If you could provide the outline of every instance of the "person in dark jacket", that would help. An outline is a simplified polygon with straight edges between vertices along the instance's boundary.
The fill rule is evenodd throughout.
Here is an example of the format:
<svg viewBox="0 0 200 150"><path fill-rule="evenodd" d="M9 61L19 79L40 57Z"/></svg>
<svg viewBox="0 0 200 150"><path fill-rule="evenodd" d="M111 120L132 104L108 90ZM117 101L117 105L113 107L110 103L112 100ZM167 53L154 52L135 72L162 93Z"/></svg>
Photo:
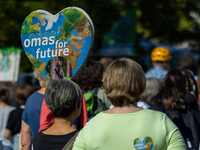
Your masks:
<svg viewBox="0 0 200 150"><path fill-rule="evenodd" d="M155 97L153 97L149 105L153 108L152 109L160 111L166 113L169 118L175 123L181 132L185 140L188 147L188 148L192 148L196 150L198 150L199 144L199 140L200 122L198 106L196 97L186 90L186 82L185 77L182 73L182 72L177 69L173 69L168 72L168 73L163 80L162 84L161 82L161 87L158 93ZM187 118L191 118L191 121L187 120ZM189 123L187 121L192 122L194 122L189 124Z"/></svg>

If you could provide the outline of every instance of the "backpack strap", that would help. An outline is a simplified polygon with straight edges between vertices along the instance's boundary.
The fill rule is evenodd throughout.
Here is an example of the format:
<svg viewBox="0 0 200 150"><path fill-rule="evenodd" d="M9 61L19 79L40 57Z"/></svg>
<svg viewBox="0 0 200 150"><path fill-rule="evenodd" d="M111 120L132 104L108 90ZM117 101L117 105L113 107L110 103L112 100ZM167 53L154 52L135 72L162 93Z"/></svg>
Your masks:
<svg viewBox="0 0 200 150"><path fill-rule="evenodd" d="M94 90L94 97L100 107L102 107L102 111L108 110L107 109L107 108L105 104L103 102L101 98L99 98L97 94L99 90L100 89L96 88Z"/></svg>
<svg viewBox="0 0 200 150"><path fill-rule="evenodd" d="M67 143L63 148L62 150L72 150L73 145L77 136L79 132L77 132Z"/></svg>

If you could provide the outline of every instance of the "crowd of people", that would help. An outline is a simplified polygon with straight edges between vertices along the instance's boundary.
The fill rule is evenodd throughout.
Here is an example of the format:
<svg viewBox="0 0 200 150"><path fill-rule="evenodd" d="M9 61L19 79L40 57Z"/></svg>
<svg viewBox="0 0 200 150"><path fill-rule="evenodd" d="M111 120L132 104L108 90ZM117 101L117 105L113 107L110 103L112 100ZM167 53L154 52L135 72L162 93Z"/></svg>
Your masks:
<svg viewBox="0 0 200 150"><path fill-rule="evenodd" d="M180 64L178 68L171 68L170 63L172 57L169 50L164 47L156 47L151 53L152 67L145 73L140 65L135 61L129 58L120 58L116 59L110 58L103 58L98 61L92 59L88 59L76 76L70 80L61 79L57 79L49 81L45 78L35 69L34 75L39 81L41 89L34 92L30 85L22 85L17 87L16 98L19 105L19 109L9 105L9 91L5 85L0 84L0 150L45 150L49 149L58 150L113 150L127 150L131 149L140 150L199 150L200 136L200 115L199 111L200 99L200 67L195 66L195 61L191 55L187 55L180 59Z"/></svg>

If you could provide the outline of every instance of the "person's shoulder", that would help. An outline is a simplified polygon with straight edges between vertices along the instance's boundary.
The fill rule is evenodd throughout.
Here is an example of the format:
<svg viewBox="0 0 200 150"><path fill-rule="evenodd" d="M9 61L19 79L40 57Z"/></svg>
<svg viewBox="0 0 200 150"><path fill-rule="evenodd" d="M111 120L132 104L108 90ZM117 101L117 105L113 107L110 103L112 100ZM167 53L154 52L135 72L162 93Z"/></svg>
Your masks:
<svg viewBox="0 0 200 150"><path fill-rule="evenodd" d="M11 111L17 108L13 107L15 106L8 105L7 104L6 109L7 109Z"/></svg>
<svg viewBox="0 0 200 150"><path fill-rule="evenodd" d="M153 67L149 69L145 74L146 75L151 74L153 71L154 73L155 67Z"/></svg>
<svg viewBox="0 0 200 150"><path fill-rule="evenodd" d="M39 140L43 134L41 133L43 132L39 132L36 134L35 135L33 138L33 143L35 140Z"/></svg>
<svg viewBox="0 0 200 150"><path fill-rule="evenodd" d="M186 105L196 104L197 100L195 96L188 91L186 91L185 97L185 101Z"/></svg>
<svg viewBox="0 0 200 150"><path fill-rule="evenodd" d="M36 134L35 135L33 138L33 144L34 146L38 145L41 141L41 138L43 134L41 133L43 132L39 132Z"/></svg>
<svg viewBox="0 0 200 150"><path fill-rule="evenodd" d="M30 103L31 103L36 100L41 99L43 100L45 96L44 94L41 94L36 91L34 93L29 96L26 102L26 105Z"/></svg>
<svg viewBox="0 0 200 150"><path fill-rule="evenodd" d="M105 119L104 117L105 117L103 112L101 112L99 113L87 122L84 128L86 127L87 128L88 127L89 128L93 127L94 124L100 124L98 123Z"/></svg>
<svg viewBox="0 0 200 150"><path fill-rule="evenodd" d="M13 109L10 113L10 115L12 115L16 113L18 109L19 108L17 108Z"/></svg>
<svg viewBox="0 0 200 150"><path fill-rule="evenodd" d="M146 109L145 114L146 112L145 116L152 117L154 119L161 119L161 120L166 118L166 114L160 111L148 109Z"/></svg>

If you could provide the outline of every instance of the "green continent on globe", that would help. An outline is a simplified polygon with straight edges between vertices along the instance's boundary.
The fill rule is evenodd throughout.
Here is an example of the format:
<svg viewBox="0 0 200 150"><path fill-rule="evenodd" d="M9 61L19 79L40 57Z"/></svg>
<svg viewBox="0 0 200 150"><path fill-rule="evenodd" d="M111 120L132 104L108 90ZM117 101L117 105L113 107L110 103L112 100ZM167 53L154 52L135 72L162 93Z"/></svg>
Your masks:
<svg viewBox="0 0 200 150"><path fill-rule="evenodd" d="M28 53L26 53L27 56L30 61L33 65L39 72L43 72L45 68L46 64L46 63L40 61L30 54Z"/></svg>
<svg viewBox="0 0 200 150"><path fill-rule="evenodd" d="M68 34L72 31L71 30L76 28L78 23L81 22L82 22L83 25L85 25L87 19L84 14L80 11L76 9L67 9L63 11L63 14L65 17L66 18L64 24L64 31L67 35Z"/></svg>
<svg viewBox="0 0 200 150"><path fill-rule="evenodd" d="M32 13L26 17L25 21L24 21L22 26L21 33L23 35L25 35L29 33L34 33L41 32L40 29L39 25L41 24L39 22L35 24L32 24L32 18L35 17L39 19L42 17L40 17L41 13L37 12L33 12L35 13Z"/></svg>
<svg viewBox="0 0 200 150"><path fill-rule="evenodd" d="M62 15L66 16L65 17L64 25L59 27L59 33L63 33L57 38L57 40L70 41L70 44L65 46L64 48L68 48L69 50L69 55L67 56L61 56L68 60L73 68L74 68L78 66L77 58L78 59L82 52L81 48L82 48L85 43L85 41L84 39L91 35L91 27L89 22L86 16L80 11L76 9L65 9L67 10L63 10ZM77 34L77 35L72 34L71 31L74 29ZM71 37L66 40L66 38L67 36L69 36Z"/></svg>
<svg viewBox="0 0 200 150"><path fill-rule="evenodd" d="M87 18L86 17L82 12L76 9L65 9L67 10L63 10L62 15L66 16L65 17L65 19L64 24L62 28L60 28L62 32L62 35L58 37L57 41L58 40L62 40L65 41L67 36L70 35L70 36L73 35L71 32L74 28L76 33L77 31L78 36L76 36L78 41L79 40L86 38L90 33L90 31L88 35L81 33L84 32L85 34L85 30L91 30L90 27L90 25ZM66 41L70 41L71 38L70 38Z"/></svg>

